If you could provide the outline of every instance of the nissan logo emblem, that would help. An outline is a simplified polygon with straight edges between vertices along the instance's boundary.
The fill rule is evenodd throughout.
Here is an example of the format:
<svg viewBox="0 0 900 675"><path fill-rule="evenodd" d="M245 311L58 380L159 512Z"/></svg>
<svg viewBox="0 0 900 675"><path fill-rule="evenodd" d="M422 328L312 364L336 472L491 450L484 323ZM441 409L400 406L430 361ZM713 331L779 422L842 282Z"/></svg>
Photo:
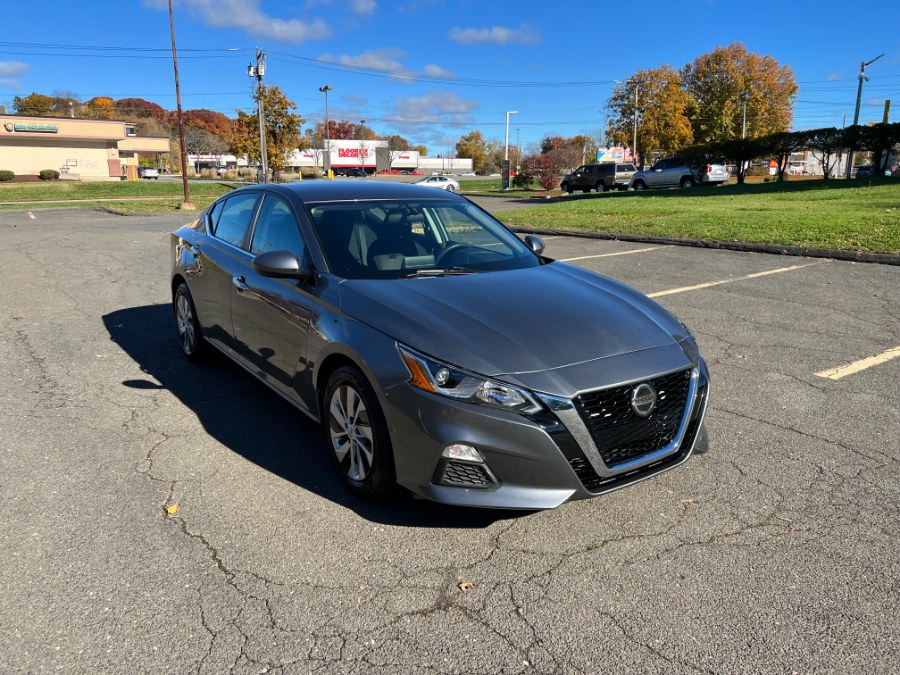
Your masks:
<svg viewBox="0 0 900 675"><path fill-rule="evenodd" d="M657 401L657 393L648 383L642 383L634 388L631 397L631 405L632 409L637 416L646 417L650 415L656 407Z"/></svg>

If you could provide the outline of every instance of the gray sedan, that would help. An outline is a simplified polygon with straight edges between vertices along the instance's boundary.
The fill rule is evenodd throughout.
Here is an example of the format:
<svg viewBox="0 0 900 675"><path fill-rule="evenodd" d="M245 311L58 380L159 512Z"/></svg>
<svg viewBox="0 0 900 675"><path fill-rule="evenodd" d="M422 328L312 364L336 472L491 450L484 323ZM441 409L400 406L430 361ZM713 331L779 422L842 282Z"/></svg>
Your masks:
<svg viewBox="0 0 900 675"><path fill-rule="evenodd" d="M327 455L351 492L369 499L383 498L399 485L423 497L450 504L530 509L555 507L568 500L593 497L672 469L707 447L703 421L709 394L708 370L687 327L650 299L624 284L543 256L543 241L530 235L522 241L479 207L460 196L403 184L318 182L248 186L218 199L192 223L172 233L172 296L182 352L190 359L198 359L212 345L322 426ZM291 439L285 437L285 452L292 452Z"/></svg>

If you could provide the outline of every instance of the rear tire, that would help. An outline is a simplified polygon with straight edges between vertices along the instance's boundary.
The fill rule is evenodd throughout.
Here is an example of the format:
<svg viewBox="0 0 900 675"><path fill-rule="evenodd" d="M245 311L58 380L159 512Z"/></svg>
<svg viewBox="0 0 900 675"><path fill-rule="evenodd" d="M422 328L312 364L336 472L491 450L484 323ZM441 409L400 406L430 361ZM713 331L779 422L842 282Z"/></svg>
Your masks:
<svg viewBox="0 0 900 675"><path fill-rule="evenodd" d="M597 193L601 193L605 191L605 184L602 182L598 182L595 187Z"/></svg>
<svg viewBox="0 0 900 675"><path fill-rule="evenodd" d="M185 283L181 283L176 290L173 300L173 306L181 350L187 359L197 362L203 359L208 351L208 344L203 337L196 310L189 289Z"/></svg>
<svg viewBox="0 0 900 675"><path fill-rule="evenodd" d="M690 189L695 187L696 183L694 179L689 177L686 177L681 180L680 187L683 189Z"/></svg>
<svg viewBox="0 0 900 675"><path fill-rule="evenodd" d="M447 191L452 193L456 191L455 190L454 186L450 185L447 187Z"/></svg>
<svg viewBox="0 0 900 675"><path fill-rule="evenodd" d="M344 366L335 371L329 378L323 400L322 427L331 460L341 480L350 492L363 499L375 501L385 498L395 489L396 479L392 446L384 416L373 388L363 374L356 367Z"/></svg>

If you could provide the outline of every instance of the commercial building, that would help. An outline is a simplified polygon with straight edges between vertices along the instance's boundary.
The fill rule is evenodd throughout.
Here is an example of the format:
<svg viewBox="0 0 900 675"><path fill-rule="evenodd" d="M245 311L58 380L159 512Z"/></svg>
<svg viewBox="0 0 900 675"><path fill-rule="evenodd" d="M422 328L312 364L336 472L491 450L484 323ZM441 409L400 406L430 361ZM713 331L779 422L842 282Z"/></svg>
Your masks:
<svg viewBox="0 0 900 675"><path fill-rule="evenodd" d="M363 168L370 172L395 171L405 170L423 173L437 171L452 173L464 171L472 171L472 159L462 158L427 157L421 155L418 151L389 149L387 141L377 140L341 140L333 139L328 142L327 150L313 148L302 150L295 150L290 157L288 164L294 169L305 168L324 168L326 156L330 155L330 165L333 169L338 170L355 167Z"/></svg>
<svg viewBox="0 0 900 675"><path fill-rule="evenodd" d="M172 151L169 137L147 137L137 135L134 124L122 121L83 119L56 117L36 117L9 115L0 115L0 170L11 170L17 175L37 175L41 170L54 169L69 177L84 180L119 180L123 178L136 179L139 156L147 154L157 155Z"/></svg>

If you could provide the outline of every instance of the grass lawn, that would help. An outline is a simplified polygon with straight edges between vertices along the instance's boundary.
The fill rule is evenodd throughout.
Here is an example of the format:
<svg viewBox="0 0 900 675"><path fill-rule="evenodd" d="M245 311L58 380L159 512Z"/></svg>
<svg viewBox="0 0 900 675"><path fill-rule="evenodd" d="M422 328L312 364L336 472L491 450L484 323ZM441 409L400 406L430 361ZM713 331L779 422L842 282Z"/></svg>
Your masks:
<svg viewBox="0 0 900 675"><path fill-rule="evenodd" d="M170 196L174 199L183 196L183 184L179 181L143 181L97 182L58 181L34 183L0 183L0 202L27 202L31 204L44 200L66 200L71 199L84 200L114 198L159 197ZM240 185L233 183L210 181L210 182L190 182L190 192L192 200L196 202L198 197L214 198Z"/></svg>
<svg viewBox="0 0 900 675"><path fill-rule="evenodd" d="M535 200L535 205L499 213L498 217L509 226L524 228L654 235L675 238L690 238L880 252L900 252L900 179L879 178L862 181L802 181L680 190L658 190L639 193L608 193L566 197L547 203Z"/></svg>

